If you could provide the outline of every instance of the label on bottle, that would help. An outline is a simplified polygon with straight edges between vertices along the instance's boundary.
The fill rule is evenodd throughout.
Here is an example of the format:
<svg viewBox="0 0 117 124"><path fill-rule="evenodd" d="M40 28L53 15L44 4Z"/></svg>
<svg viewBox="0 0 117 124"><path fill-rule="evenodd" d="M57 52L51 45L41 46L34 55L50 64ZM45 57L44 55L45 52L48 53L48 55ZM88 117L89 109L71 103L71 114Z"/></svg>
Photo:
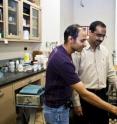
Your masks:
<svg viewBox="0 0 117 124"><path fill-rule="evenodd" d="M2 33L0 33L0 38L2 38Z"/></svg>
<svg viewBox="0 0 117 124"><path fill-rule="evenodd" d="M24 62L29 62L30 58L28 53L25 53L24 58Z"/></svg>

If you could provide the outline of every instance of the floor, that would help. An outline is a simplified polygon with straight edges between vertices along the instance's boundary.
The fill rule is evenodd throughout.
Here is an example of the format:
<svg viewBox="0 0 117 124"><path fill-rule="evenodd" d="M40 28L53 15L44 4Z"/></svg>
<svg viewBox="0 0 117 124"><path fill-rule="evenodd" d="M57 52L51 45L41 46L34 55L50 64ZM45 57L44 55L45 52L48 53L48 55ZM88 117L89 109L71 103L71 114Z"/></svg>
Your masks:
<svg viewBox="0 0 117 124"><path fill-rule="evenodd" d="M17 124L29 124L29 119L30 121L30 124L31 124L32 120L33 119L30 120L30 115L27 114L29 113L24 112L26 113L22 112L24 113L20 112L19 116L17 118ZM34 124L45 124L44 119L43 113L41 109L41 111L39 110L37 110L35 116L35 120L33 117L34 121Z"/></svg>

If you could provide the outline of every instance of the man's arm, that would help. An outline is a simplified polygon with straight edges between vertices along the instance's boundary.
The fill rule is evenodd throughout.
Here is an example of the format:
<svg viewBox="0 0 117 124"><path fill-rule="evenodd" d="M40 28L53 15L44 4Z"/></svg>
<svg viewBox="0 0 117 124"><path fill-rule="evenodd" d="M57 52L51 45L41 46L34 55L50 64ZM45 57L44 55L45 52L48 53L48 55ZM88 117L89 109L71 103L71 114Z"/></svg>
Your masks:
<svg viewBox="0 0 117 124"><path fill-rule="evenodd" d="M73 63L75 67L75 71L77 74L78 76L80 66L81 58L81 53L77 52L76 52L72 54L72 57ZM77 93L74 89L72 96L72 100L73 104L74 107L81 106L80 102L80 98L78 92Z"/></svg>
<svg viewBox="0 0 117 124"><path fill-rule="evenodd" d="M77 93L74 89L72 95L72 100L74 111L76 114L76 115L81 116L83 115L82 109L80 101L80 98L78 92ZM81 60L81 53L76 52L72 54L72 58L75 68L75 72L78 74L80 66Z"/></svg>
<svg viewBox="0 0 117 124"><path fill-rule="evenodd" d="M81 106L80 99L78 92L75 90L73 90L72 96L72 100L73 106L77 107L75 106Z"/></svg>
<svg viewBox="0 0 117 124"><path fill-rule="evenodd" d="M117 115L117 107L106 102L97 96L93 93L92 93L86 89L83 83L82 82L78 82L80 83L77 83L73 85L70 86L77 91L82 98L83 99L91 104L95 106L97 106L97 107L112 113L116 115Z"/></svg>
<svg viewBox="0 0 117 124"><path fill-rule="evenodd" d="M73 89L72 97L73 109L76 114L76 115L81 116L83 115L82 106L81 108L80 98L78 92L77 92L74 90Z"/></svg>

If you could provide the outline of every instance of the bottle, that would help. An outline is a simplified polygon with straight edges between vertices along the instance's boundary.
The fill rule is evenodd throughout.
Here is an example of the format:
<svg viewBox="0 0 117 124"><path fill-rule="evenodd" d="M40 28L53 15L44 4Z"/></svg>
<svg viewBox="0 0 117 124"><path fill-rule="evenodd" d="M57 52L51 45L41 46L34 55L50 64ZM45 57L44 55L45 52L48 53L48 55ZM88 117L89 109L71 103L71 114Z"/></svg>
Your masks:
<svg viewBox="0 0 117 124"><path fill-rule="evenodd" d="M27 50L27 47L24 47L24 61L25 63L29 63L30 61L30 54Z"/></svg>
<svg viewBox="0 0 117 124"><path fill-rule="evenodd" d="M112 54L113 60L113 65L117 65L116 58L116 51L114 50Z"/></svg>
<svg viewBox="0 0 117 124"><path fill-rule="evenodd" d="M9 68L10 72L14 72L15 70L15 62L13 61L9 61Z"/></svg>
<svg viewBox="0 0 117 124"><path fill-rule="evenodd" d="M2 15L2 9L0 9L0 20L2 21L3 20Z"/></svg>
<svg viewBox="0 0 117 124"><path fill-rule="evenodd" d="M24 39L29 40L29 31L26 29L23 31Z"/></svg>
<svg viewBox="0 0 117 124"><path fill-rule="evenodd" d="M15 63L16 65L16 71L18 71L19 62L18 58Z"/></svg>
<svg viewBox="0 0 117 124"><path fill-rule="evenodd" d="M2 38L2 28L0 28L0 38Z"/></svg>

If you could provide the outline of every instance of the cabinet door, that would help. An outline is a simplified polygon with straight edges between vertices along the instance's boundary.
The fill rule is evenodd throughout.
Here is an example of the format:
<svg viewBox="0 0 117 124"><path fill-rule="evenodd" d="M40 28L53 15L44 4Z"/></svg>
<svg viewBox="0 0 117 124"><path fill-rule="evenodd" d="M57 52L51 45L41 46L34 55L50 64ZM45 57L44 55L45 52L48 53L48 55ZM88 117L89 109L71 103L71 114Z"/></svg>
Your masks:
<svg viewBox="0 0 117 124"><path fill-rule="evenodd" d="M6 5L5 3L6 9L6 37L9 38L13 38L11 39L16 38L17 39L18 37L19 39L21 34L20 29L20 13L21 15L20 10L20 2L22 1L16 0L6 0Z"/></svg>
<svg viewBox="0 0 117 124"><path fill-rule="evenodd" d="M41 74L41 85L44 86L45 86L46 77L46 73L45 72Z"/></svg>
<svg viewBox="0 0 117 124"><path fill-rule="evenodd" d="M16 120L15 107L14 97L13 93L13 89L11 85L10 85L8 86L7 86L0 88L0 124L16 124Z"/></svg>
<svg viewBox="0 0 117 124"><path fill-rule="evenodd" d="M2 0L0 0L0 39L4 38L4 26L5 28L4 21L4 1Z"/></svg>
<svg viewBox="0 0 117 124"><path fill-rule="evenodd" d="M30 39L37 39L39 42L40 38L40 22L41 24L40 19L40 12L39 8L35 8L31 6L31 17L30 15L31 19L31 28L30 33L31 31L30 35Z"/></svg>

